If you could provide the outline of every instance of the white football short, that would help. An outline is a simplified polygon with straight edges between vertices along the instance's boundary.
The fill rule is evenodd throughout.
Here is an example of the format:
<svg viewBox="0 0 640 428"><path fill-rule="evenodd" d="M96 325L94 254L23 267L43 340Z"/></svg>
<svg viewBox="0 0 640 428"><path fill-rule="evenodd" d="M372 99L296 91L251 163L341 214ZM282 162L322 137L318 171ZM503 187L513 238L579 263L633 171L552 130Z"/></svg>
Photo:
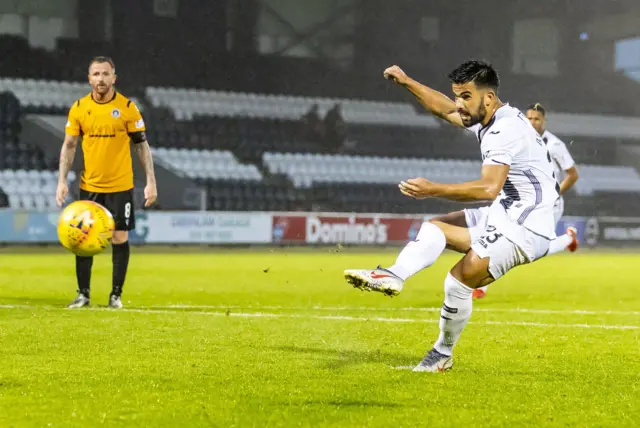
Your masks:
<svg viewBox="0 0 640 428"><path fill-rule="evenodd" d="M517 266L530 263L544 256L548 251L550 241L546 238L536 234L521 226L518 226L517 240L512 233L510 239L506 238L500 228L501 221L496 221L497 224L488 224L490 206L473 209L465 209L464 212L471 239L471 249L482 258L490 257L488 272L497 280L513 268Z"/></svg>
<svg viewBox="0 0 640 428"><path fill-rule="evenodd" d="M554 204L553 208L553 212L555 224L557 224L562 217L564 210L564 200L562 196L560 196L556 201Z"/></svg>

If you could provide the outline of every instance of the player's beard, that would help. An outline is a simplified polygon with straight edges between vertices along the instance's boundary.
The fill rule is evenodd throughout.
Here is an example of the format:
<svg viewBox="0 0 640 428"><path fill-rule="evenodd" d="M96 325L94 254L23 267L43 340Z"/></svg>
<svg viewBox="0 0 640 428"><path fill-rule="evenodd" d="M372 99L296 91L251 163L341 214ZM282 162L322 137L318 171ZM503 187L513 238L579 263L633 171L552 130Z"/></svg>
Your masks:
<svg viewBox="0 0 640 428"><path fill-rule="evenodd" d="M95 92L102 95L106 94L110 91L111 87L111 85L105 84L103 84L103 86L96 84L94 87Z"/></svg>
<svg viewBox="0 0 640 428"><path fill-rule="evenodd" d="M461 116L461 118L465 127L470 127L482 122L483 119L486 113L486 110L482 104L478 109L478 111L474 113L470 112L464 112L469 116Z"/></svg>
<svg viewBox="0 0 640 428"><path fill-rule="evenodd" d="M475 113L470 111L464 113L468 115L465 119L462 115L461 118L465 127L470 127L482 122L486 115L486 108L484 104L484 95L481 100L477 110Z"/></svg>

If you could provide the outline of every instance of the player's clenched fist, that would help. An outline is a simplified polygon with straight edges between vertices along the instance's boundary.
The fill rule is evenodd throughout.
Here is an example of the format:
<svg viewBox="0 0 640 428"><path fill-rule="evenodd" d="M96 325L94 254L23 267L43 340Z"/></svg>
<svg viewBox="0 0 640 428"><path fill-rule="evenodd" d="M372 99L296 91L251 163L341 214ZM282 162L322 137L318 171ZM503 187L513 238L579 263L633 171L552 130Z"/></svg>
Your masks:
<svg viewBox="0 0 640 428"><path fill-rule="evenodd" d="M404 71L399 67L397 65L393 65L385 70L383 74L385 79L392 80L399 84L403 84L407 82L408 77Z"/></svg>

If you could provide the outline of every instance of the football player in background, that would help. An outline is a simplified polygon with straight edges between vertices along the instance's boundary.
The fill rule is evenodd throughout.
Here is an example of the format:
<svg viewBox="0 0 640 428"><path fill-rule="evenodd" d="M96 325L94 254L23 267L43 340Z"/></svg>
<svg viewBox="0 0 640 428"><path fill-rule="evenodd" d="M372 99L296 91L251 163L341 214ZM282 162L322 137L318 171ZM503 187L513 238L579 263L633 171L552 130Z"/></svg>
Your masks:
<svg viewBox="0 0 640 428"><path fill-rule="evenodd" d="M88 77L92 90L89 94L73 103L69 112L66 133L60 156L59 175L56 197L58 205L62 206L68 193L67 176L72 166L78 142L81 136L84 159L84 168L81 177L78 199L95 201L110 211L114 218L115 226L112 241L112 289L108 303L110 308L122 308L121 296L129 263L130 251L127 232L135 228L133 192L134 182L130 145L132 141L146 175L146 186L144 190L145 206L149 206L157 200L157 190L152 155L146 137L144 121L136 105L113 87L116 81L115 66L109 57L96 57L90 63ZM78 308L90 305L90 285L93 257L76 256L76 274L79 294L67 307Z"/></svg>

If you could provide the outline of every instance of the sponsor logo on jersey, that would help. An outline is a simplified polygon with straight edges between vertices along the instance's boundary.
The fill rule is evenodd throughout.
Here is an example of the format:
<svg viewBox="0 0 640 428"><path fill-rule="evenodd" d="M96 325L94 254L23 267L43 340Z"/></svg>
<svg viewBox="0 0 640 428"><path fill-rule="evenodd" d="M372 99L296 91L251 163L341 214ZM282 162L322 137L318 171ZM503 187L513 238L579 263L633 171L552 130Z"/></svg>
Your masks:
<svg viewBox="0 0 640 428"><path fill-rule="evenodd" d="M138 130L139 129L143 128L145 125L143 120L142 118L135 122L135 125Z"/></svg>

